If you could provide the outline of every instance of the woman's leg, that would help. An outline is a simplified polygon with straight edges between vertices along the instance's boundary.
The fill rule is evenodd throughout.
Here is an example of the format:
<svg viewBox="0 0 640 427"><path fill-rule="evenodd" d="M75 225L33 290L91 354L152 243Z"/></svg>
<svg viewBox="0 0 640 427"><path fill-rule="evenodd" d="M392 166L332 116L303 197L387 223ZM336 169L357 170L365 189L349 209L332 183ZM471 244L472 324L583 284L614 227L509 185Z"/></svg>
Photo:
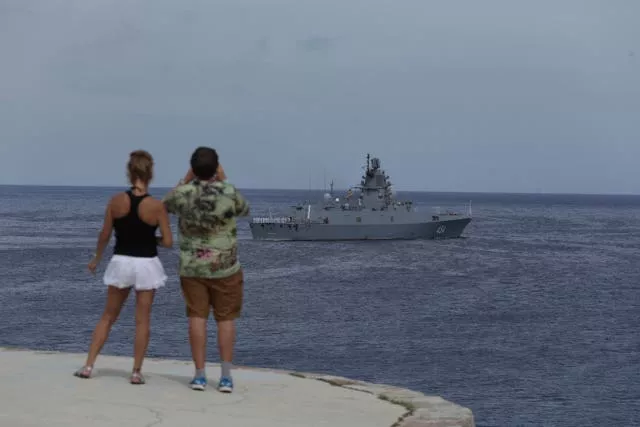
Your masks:
<svg viewBox="0 0 640 427"><path fill-rule="evenodd" d="M150 335L150 321L152 304L155 294L155 290L136 291L136 312L135 316L136 322L136 326L134 350L134 360L133 373L140 373L147 349Z"/></svg>
<svg viewBox="0 0 640 427"><path fill-rule="evenodd" d="M103 314L94 331L93 336L85 366L89 367L93 367L96 359L108 337L112 326L116 321L125 302L130 292L130 288L120 289L114 286L109 286L108 288L106 305Z"/></svg>

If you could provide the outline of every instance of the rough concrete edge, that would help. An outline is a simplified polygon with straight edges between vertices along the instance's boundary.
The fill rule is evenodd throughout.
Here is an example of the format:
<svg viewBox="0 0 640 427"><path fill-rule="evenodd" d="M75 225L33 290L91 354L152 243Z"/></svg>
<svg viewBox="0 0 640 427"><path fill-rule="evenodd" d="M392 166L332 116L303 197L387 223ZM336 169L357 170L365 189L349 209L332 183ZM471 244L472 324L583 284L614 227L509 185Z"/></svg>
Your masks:
<svg viewBox="0 0 640 427"><path fill-rule="evenodd" d="M403 407L406 411L391 427L475 427L475 421L471 410L437 396L430 396L411 390L388 385L371 383L330 375L311 373L305 373L288 370L242 366L235 366L234 369L283 374L303 379L315 380L323 382L333 386L374 395L379 399ZM26 352L36 354L65 355L72 355L81 356L86 353L27 349L25 348L0 346L0 352ZM146 357L145 362L157 362L187 365L193 364L191 360L179 360L154 357ZM127 356L105 355L106 357L120 359L131 359ZM208 365L218 365L208 363Z"/></svg>
<svg viewBox="0 0 640 427"><path fill-rule="evenodd" d="M290 372L292 376L300 378L318 380L334 386L371 394L384 401L403 407L407 411L390 427L475 427L475 421L471 410L437 396L430 396L411 390L388 385L363 382L342 377L312 373Z"/></svg>

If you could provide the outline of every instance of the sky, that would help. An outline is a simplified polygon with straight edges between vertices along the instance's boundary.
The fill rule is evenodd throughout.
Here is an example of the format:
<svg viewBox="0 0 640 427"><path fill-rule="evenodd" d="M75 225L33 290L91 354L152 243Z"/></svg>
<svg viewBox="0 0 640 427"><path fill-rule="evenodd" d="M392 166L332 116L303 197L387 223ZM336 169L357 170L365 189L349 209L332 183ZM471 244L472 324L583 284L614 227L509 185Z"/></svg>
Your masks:
<svg viewBox="0 0 640 427"><path fill-rule="evenodd" d="M156 186L171 186L187 172L190 153L201 144L216 148L230 181L240 188L322 188L332 178L339 189L358 184L367 152L380 159L397 190L580 193L640 193L640 14L640 0L439 0L117 0L0 0L0 184L93 185L126 186L125 165L131 150L146 149L156 158Z"/></svg>

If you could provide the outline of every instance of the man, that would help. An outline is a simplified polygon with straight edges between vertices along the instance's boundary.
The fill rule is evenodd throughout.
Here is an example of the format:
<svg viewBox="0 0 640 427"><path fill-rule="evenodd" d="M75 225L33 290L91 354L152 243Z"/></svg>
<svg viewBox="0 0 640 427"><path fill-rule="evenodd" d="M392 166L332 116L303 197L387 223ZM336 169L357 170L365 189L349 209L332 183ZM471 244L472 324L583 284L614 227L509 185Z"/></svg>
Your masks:
<svg viewBox="0 0 640 427"><path fill-rule="evenodd" d="M179 216L180 252L179 275L189 321L189 337L196 374L190 384L193 390L204 390L207 384L205 369L207 320L212 307L218 330L218 344L222 365L218 390L229 393L234 389L231 371L235 338L235 319L240 315L243 297L243 271L237 257L236 217L249 215L249 204L232 184L227 183L223 169L219 164L217 152L213 148L199 147L192 153L191 168L184 178L163 200L168 212Z"/></svg>

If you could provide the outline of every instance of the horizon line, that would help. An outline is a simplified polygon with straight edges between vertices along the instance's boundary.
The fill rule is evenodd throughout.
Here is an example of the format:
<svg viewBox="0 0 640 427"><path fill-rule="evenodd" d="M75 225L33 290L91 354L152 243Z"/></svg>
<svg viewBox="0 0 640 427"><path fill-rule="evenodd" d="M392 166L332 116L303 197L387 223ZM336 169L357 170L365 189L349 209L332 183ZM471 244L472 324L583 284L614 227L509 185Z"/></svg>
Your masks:
<svg viewBox="0 0 640 427"><path fill-rule="evenodd" d="M566 192L541 192L493 191L464 191L460 190L456 191L444 190L404 190L396 189L396 192L415 193L433 193L456 194L479 194L512 195L544 195L591 196L640 196L640 193L598 193L576 192L572 193ZM108 185L81 185L59 184L0 184L0 187L12 187L53 188L86 188L109 189L123 188L128 186ZM319 192L328 190L325 189L293 188L263 188L239 187L236 187L244 191L315 191ZM154 186L159 189L171 189L175 185L167 186L161 186ZM346 188L339 190L347 190Z"/></svg>

